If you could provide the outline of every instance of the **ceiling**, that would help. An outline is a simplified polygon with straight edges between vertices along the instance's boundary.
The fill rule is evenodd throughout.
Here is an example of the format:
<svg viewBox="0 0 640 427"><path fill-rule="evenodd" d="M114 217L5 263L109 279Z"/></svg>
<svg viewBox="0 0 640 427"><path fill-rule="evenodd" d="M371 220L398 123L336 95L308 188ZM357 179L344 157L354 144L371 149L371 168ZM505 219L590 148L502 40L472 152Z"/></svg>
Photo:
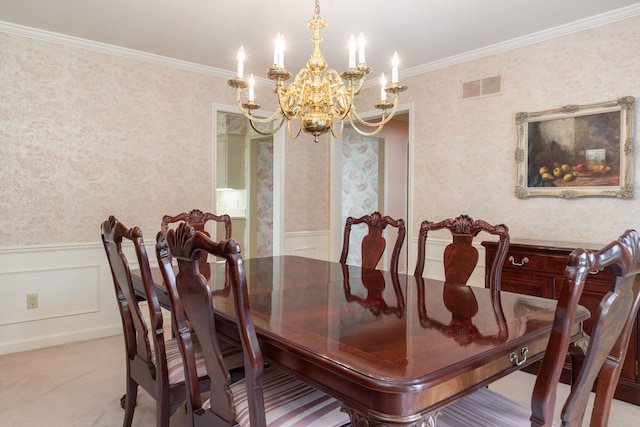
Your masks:
<svg viewBox="0 0 640 427"><path fill-rule="evenodd" d="M273 40L279 31L286 39L285 65L292 73L303 67L311 52L311 32L306 26L314 11L314 0L0 0L0 30L20 29L24 26L95 42L97 48L105 44L166 57L234 73L236 52L242 44L246 52L245 72L262 76L273 61ZM322 51L331 68L341 71L346 68L348 60L348 39L350 35L363 33L367 42L366 59L375 76L390 73L392 53L396 50L400 57L400 76L414 74L435 64L483 55L640 14L640 2L628 0L455 0L320 0L321 15L329 24L322 34Z"/></svg>

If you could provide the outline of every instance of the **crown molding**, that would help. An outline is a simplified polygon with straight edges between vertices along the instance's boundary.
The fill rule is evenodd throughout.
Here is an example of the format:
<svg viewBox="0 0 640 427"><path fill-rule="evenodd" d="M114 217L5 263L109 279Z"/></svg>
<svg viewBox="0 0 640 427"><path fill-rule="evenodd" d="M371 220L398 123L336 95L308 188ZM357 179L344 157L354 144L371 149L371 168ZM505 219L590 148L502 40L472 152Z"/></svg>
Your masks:
<svg viewBox="0 0 640 427"><path fill-rule="evenodd" d="M90 50L97 52L151 63L209 75L227 79L233 78L235 75L233 72L212 67L153 54L117 46L39 29L15 24L3 21L0 21L0 31L22 36L79 48Z"/></svg>
<svg viewBox="0 0 640 427"><path fill-rule="evenodd" d="M440 60L407 69L401 72L401 78L405 78L444 68L484 57L501 53L518 48L582 31L604 25L620 21L640 15L640 3L612 11L535 33L502 42L482 48L467 52Z"/></svg>
<svg viewBox="0 0 640 427"><path fill-rule="evenodd" d="M403 79L469 61L504 52L529 45L615 22L634 17L640 15L640 3L630 6L528 35L467 52L404 70L400 73ZM34 28L0 21L0 31L32 38L127 58L209 75L225 79L231 79L236 75L230 71L130 49ZM257 83L261 85L269 83L267 79L257 78ZM365 82L365 86L375 86L375 82Z"/></svg>

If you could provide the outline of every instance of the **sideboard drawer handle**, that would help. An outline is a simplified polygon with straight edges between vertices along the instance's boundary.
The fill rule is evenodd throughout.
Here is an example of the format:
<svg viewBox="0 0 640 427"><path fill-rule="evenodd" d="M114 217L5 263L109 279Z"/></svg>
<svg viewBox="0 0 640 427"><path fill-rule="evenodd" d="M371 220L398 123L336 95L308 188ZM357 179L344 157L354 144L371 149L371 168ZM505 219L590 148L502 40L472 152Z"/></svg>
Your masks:
<svg viewBox="0 0 640 427"><path fill-rule="evenodd" d="M524 257L520 263L516 262L514 257L513 256L509 256L509 260L513 266L523 266L529 262L529 261L528 257Z"/></svg>
<svg viewBox="0 0 640 427"><path fill-rule="evenodd" d="M509 355L509 361L517 366L520 366L526 362L527 358L528 351L528 347L523 347L520 352L523 359L519 359L519 357L516 352L511 352Z"/></svg>

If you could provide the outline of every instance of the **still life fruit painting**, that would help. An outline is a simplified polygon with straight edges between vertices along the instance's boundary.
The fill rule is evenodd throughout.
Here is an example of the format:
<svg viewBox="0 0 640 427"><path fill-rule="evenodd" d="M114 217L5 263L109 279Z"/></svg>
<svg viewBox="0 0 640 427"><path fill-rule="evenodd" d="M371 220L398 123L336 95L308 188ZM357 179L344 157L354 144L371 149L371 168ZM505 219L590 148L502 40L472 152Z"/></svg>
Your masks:
<svg viewBox="0 0 640 427"><path fill-rule="evenodd" d="M632 168L633 144L631 137L634 97L624 97L609 102L579 106L571 105L557 109L533 113L518 113L515 118L518 129L518 143L516 154L518 172L515 195L520 198L531 196L556 196L567 198L586 196L609 196L621 198L631 198L633 194Z"/></svg>

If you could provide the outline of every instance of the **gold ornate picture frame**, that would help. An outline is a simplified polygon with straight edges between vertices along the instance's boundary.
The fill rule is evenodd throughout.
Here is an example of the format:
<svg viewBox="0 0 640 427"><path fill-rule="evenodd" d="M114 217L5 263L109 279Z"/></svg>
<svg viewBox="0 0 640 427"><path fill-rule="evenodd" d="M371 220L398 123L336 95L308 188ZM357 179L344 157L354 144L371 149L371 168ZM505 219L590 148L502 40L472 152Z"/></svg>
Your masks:
<svg viewBox="0 0 640 427"><path fill-rule="evenodd" d="M590 196L614 197L628 200L633 197L633 149L632 126L635 97L625 96L611 101L585 105L568 105L560 108L538 112L521 112L516 114L517 144L515 155L517 173L515 196L522 199L534 196L553 196L567 198Z"/></svg>

